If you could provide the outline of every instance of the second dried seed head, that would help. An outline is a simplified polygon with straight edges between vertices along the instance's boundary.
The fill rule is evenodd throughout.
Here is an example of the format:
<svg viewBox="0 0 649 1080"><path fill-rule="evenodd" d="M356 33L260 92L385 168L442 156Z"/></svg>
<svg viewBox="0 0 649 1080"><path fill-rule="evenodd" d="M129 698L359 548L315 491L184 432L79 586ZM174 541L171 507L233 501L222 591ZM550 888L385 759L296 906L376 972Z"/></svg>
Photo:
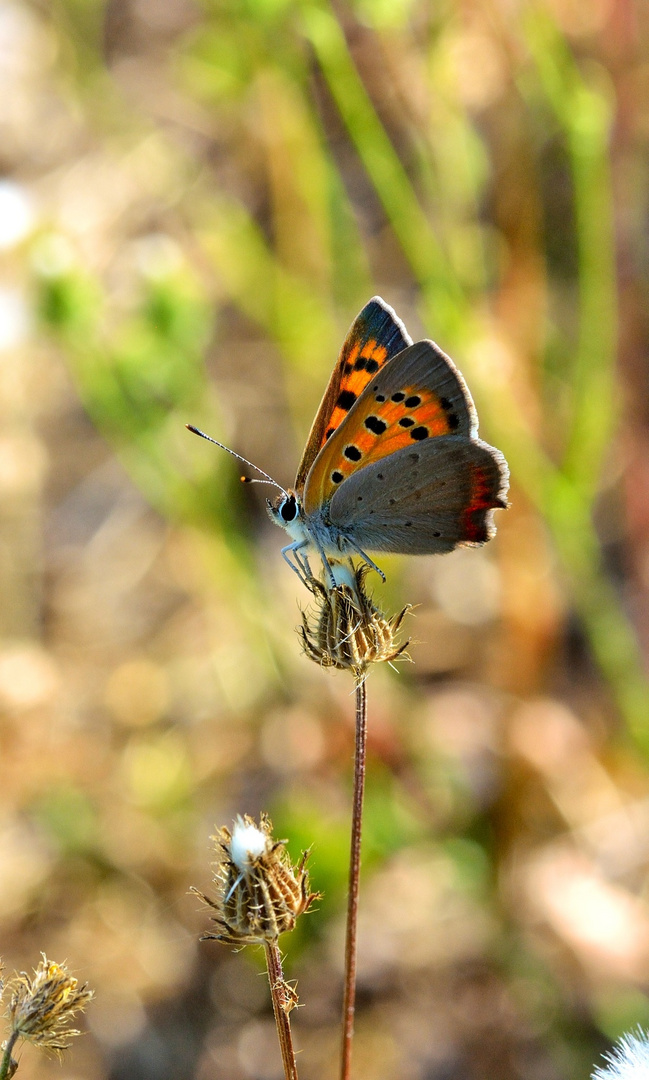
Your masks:
<svg viewBox="0 0 649 1080"><path fill-rule="evenodd" d="M231 831L223 826L214 837L217 857L214 870L214 882L218 890L213 898L192 889L212 911L211 917L218 931L205 933L202 939L214 939L237 945L275 943L280 934L292 930L298 917L308 909L319 894L310 892L306 864L308 852L304 853L296 866L292 864L285 846L286 840L273 840L271 823L267 815L262 814L258 826L250 816L238 817Z"/></svg>

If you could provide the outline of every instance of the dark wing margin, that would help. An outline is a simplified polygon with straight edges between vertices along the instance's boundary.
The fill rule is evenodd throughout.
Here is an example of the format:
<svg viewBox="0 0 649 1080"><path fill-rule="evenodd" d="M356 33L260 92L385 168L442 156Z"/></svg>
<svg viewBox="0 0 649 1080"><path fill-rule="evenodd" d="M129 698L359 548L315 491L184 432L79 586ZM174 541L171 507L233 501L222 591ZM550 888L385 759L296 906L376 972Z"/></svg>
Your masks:
<svg viewBox="0 0 649 1080"><path fill-rule="evenodd" d="M309 471L321 448L343 420L354 403L377 372L385 363L412 343L404 325L390 306L378 295L368 302L354 321L347 335L312 426L298 470L295 485L298 494L302 492Z"/></svg>

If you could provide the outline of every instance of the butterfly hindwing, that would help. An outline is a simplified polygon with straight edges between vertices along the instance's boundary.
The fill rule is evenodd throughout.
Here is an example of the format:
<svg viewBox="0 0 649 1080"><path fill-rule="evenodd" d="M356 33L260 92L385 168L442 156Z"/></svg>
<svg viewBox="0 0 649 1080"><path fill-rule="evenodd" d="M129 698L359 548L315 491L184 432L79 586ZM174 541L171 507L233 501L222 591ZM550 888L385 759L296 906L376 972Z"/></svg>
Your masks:
<svg viewBox="0 0 649 1080"><path fill-rule="evenodd" d="M386 362L412 343L403 324L390 306L377 296L368 302L357 317L349 330L313 424L298 471L295 484L296 492L301 492L312 465L321 449L343 421L368 384Z"/></svg>
<svg viewBox="0 0 649 1080"><path fill-rule="evenodd" d="M508 470L502 453L480 440L462 435L445 435L403 448L381 461L375 462L355 472L337 488L328 511L331 522L361 549L406 554L428 554L449 552L460 544L482 544L493 535L492 509L507 506Z"/></svg>
<svg viewBox="0 0 649 1080"><path fill-rule="evenodd" d="M405 349L383 367L367 385L363 394L353 405L346 417L321 450L308 476L304 496L304 507L307 514L315 512L330 500L340 485L356 472L404 448L421 445L426 441L447 435L462 435L471 438L477 434L477 416L467 387L452 361L432 342L423 340Z"/></svg>

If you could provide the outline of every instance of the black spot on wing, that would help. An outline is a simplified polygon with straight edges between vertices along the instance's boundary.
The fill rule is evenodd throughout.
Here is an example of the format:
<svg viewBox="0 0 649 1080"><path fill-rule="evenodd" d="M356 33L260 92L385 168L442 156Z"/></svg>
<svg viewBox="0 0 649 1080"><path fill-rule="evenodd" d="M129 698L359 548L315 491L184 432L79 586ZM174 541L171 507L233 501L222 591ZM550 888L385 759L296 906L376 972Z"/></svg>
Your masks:
<svg viewBox="0 0 649 1080"><path fill-rule="evenodd" d="M406 399L404 403L406 408L415 408L421 404L421 397L418 395L412 395Z"/></svg>
<svg viewBox="0 0 649 1080"><path fill-rule="evenodd" d="M353 444L345 446L343 453L348 460L356 462L360 460L362 456L362 454L359 448Z"/></svg>
<svg viewBox="0 0 649 1080"><path fill-rule="evenodd" d="M412 427L415 423L414 419L410 417L403 417L398 421L399 425L405 428Z"/></svg>
<svg viewBox="0 0 649 1080"><path fill-rule="evenodd" d="M378 436L384 433L387 427L387 423L375 415L371 415L365 419L364 423L366 428L374 434Z"/></svg>
<svg viewBox="0 0 649 1080"><path fill-rule="evenodd" d="M336 470L331 473L331 481L335 484L339 484L344 478L343 474Z"/></svg>
<svg viewBox="0 0 649 1080"><path fill-rule="evenodd" d="M357 396L352 390L345 389L340 392L336 404L340 408L346 411L350 409L355 402Z"/></svg>
<svg viewBox="0 0 649 1080"><path fill-rule="evenodd" d="M429 437L429 433L428 429L424 426L420 426L413 428L410 432L410 438L417 441L421 441Z"/></svg>

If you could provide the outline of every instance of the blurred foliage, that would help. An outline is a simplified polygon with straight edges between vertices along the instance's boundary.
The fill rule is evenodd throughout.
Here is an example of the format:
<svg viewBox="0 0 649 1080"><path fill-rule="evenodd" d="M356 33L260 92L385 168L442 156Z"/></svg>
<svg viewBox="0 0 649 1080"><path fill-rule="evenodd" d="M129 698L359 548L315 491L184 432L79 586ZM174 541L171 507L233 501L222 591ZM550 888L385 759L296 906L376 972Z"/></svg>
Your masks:
<svg viewBox="0 0 649 1080"><path fill-rule="evenodd" d="M255 963L194 942L202 926L185 890L208 887L208 833L237 814L268 810L294 855L313 844L312 879L325 896L285 947L305 1007L296 1020L304 1079L335 1074L353 712L347 679L325 675L300 657L294 633L301 587L282 562L259 489L242 488L230 458L185 432L196 423L288 484L347 325L373 292L380 292L404 319L413 337L431 336L458 361L475 397L484 437L504 451L512 471L511 509L498 515L499 537L485 549L436 559L386 560L385 609L414 602L412 667L372 673L357 1071L365 1077L555 1080L586 1076L605 1042L646 1017L649 952L648 859L649 454L646 187L647 18L628 1L537 0L520 5L378 0L333 5L323 0L0 0L3 177L0 181L0 521L0 728L4 767L0 831L2 948L18 967L41 949L64 957L98 989L89 1038L75 1047L75 1069L86 1077L274 1077L275 1049ZM23 1075L50 1076L50 1064L24 1060Z"/></svg>

